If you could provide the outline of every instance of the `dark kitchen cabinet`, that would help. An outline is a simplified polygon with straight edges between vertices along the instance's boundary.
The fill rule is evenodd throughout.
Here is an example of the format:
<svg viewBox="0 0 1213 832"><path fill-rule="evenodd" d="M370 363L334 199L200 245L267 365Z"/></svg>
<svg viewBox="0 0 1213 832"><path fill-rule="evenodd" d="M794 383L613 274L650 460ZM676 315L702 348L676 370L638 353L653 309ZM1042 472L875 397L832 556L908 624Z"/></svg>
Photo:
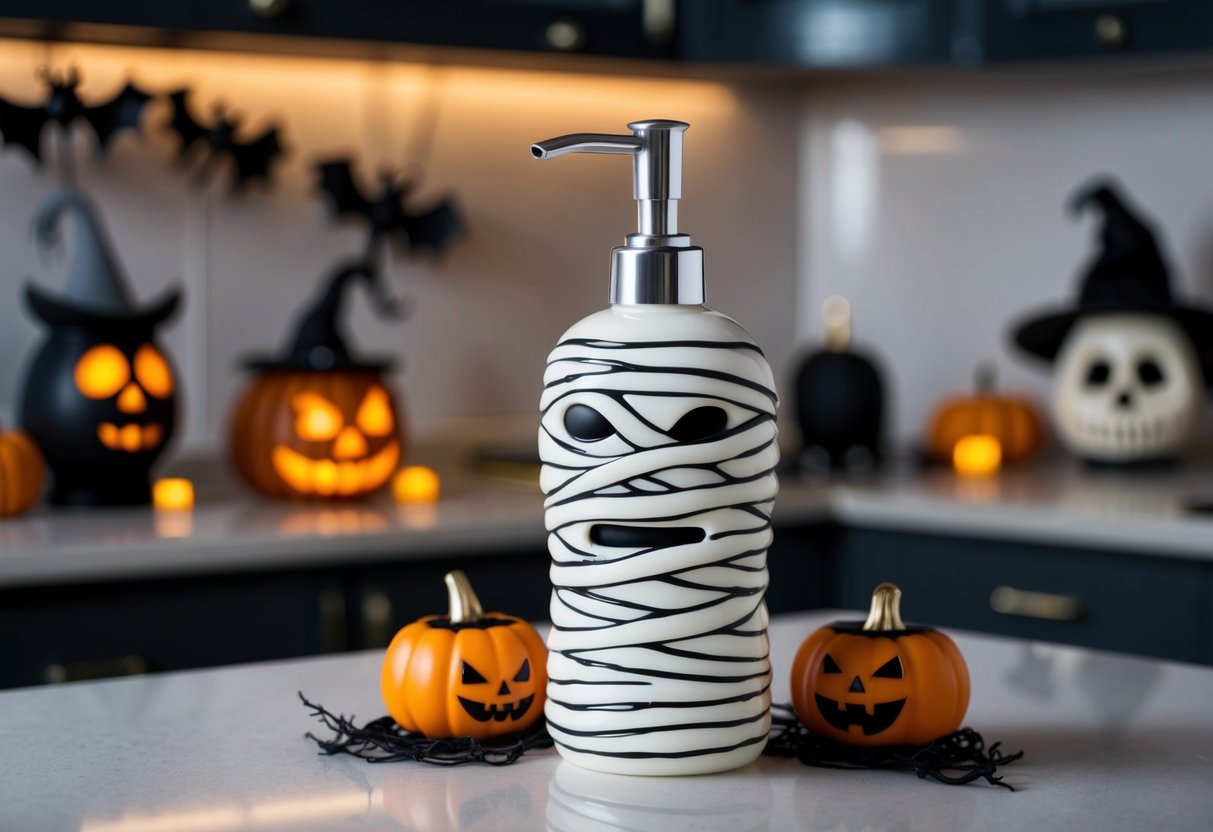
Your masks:
<svg viewBox="0 0 1213 832"><path fill-rule="evenodd" d="M1201 51L1213 47L1213 4L1205 0L983 0L983 39L985 60L992 62L1103 57Z"/></svg>

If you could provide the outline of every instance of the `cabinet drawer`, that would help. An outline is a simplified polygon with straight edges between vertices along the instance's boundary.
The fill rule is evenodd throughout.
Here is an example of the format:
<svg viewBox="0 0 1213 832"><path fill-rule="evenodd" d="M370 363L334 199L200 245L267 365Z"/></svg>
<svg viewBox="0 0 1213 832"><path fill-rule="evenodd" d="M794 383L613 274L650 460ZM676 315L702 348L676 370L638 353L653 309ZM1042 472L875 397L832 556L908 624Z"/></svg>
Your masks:
<svg viewBox="0 0 1213 832"><path fill-rule="evenodd" d="M859 529L841 531L838 570L839 603L847 607L865 608L873 586L882 581L893 581L903 589L903 612L907 620L1188 661L1208 661L1204 648L1208 626L1205 599L1207 588L1204 564L1196 562L1016 543Z"/></svg>

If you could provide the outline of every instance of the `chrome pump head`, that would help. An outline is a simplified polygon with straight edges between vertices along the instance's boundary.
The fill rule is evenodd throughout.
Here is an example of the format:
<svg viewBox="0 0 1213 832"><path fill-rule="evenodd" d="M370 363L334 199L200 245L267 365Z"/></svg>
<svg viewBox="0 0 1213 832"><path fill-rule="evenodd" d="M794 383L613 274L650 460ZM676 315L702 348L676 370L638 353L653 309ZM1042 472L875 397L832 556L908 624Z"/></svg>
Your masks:
<svg viewBox="0 0 1213 832"><path fill-rule="evenodd" d="M669 304L700 305L704 303L703 248L692 246L690 237L677 231L677 208L682 188L683 133L691 126L684 122L656 119L629 123L633 135L587 134L566 135L533 144L530 150L535 159L549 159L572 153L630 155L633 159L634 198L638 201L638 232L626 236L625 245L613 248L612 255L610 298L611 304Z"/></svg>

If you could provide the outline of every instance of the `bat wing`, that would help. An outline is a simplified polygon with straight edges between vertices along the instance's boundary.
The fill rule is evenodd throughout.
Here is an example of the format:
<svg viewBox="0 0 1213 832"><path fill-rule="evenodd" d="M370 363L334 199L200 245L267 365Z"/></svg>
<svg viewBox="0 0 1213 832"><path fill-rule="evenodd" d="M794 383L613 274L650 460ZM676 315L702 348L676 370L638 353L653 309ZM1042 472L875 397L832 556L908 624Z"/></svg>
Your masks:
<svg viewBox="0 0 1213 832"><path fill-rule="evenodd" d="M40 141L42 129L48 119L45 107L26 107L15 105L0 99L0 132L6 145L16 144L26 149L37 162L41 162Z"/></svg>
<svg viewBox="0 0 1213 832"><path fill-rule="evenodd" d="M423 213L405 216L400 226L413 249L427 249L440 254L447 244L462 234L464 230L464 225L456 206L449 198Z"/></svg>
<svg viewBox="0 0 1213 832"><path fill-rule="evenodd" d="M321 163L317 166L320 174L320 187L331 199L331 204L334 216L341 217L351 213L369 218L372 206L359 189L353 177L350 163L347 159L331 162Z"/></svg>
<svg viewBox="0 0 1213 832"><path fill-rule="evenodd" d="M270 167L274 160L283 153L276 127L272 127L260 137L248 143L233 142L229 151L233 161L235 170L234 188L239 188L252 179L268 179Z"/></svg>
<svg viewBox="0 0 1213 832"><path fill-rule="evenodd" d="M111 100L103 104L85 109L84 117L93 128L97 136L100 150L104 152L114 135L124 129L138 129L143 110L152 97L128 82L125 87Z"/></svg>
<svg viewBox="0 0 1213 832"><path fill-rule="evenodd" d="M209 128L201 124L193 118L188 109L188 90L181 89L171 93L169 97L172 104L173 112L169 126L182 139L181 151L184 155L195 143L206 138L209 132Z"/></svg>

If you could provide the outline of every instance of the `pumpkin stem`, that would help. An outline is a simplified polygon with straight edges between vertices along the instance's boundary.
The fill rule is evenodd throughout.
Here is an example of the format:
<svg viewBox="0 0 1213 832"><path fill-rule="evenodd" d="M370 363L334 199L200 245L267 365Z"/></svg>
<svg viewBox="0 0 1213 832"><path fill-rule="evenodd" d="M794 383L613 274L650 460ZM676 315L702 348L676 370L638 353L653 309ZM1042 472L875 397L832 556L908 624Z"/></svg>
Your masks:
<svg viewBox="0 0 1213 832"><path fill-rule="evenodd" d="M852 328L851 319L851 309L848 301L841 296L835 295L826 298L821 307L821 314L825 327L825 340L827 349L833 352L843 352L847 350L850 344Z"/></svg>
<svg viewBox="0 0 1213 832"><path fill-rule="evenodd" d="M901 591L897 586L891 583L885 582L877 586L873 592L869 614L862 628L865 631L890 631L906 629L900 615L900 603Z"/></svg>
<svg viewBox="0 0 1213 832"><path fill-rule="evenodd" d="M977 394L989 396L995 393L997 386L997 365L992 361L987 361L979 364L975 371L975 386Z"/></svg>
<svg viewBox="0 0 1213 832"><path fill-rule="evenodd" d="M452 624L470 623L482 619L485 615L484 610L467 577L461 570L453 570L445 575L444 580L448 590L449 600L449 618Z"/></svg>

